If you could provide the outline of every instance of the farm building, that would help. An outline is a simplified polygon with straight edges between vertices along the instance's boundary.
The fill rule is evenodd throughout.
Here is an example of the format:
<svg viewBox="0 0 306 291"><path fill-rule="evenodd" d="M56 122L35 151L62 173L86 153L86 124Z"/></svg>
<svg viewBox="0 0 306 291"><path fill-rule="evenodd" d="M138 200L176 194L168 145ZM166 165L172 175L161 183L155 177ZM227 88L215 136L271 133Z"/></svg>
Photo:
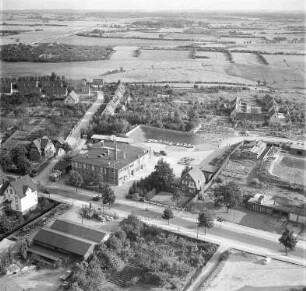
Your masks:
<svg viewBox="0 0 306 291"><path fill-rule="evenodd" d="M183 176L179 182L179 187L183 192L188 193L195 194L199 193L203 190L205 183L205 178L204 174L199 168L195 167L196 168L193 168Z"/></svg>
<svg viewBox="0 0 306 291"><path fill-rule="evenodd" d="M292 200L286 198L276 197L260 194L258 193L247 201L247 207L252 210L256 211L261 212L272 214L272 213L277 214L285 215L290 221L297 222L305 224L306 222L306 212L305 203L300 202Z"/></svg>
<svg viewBox="0 0 306 291"><path fill-rule="evenodd" d="M90 228L74 222L66 220L55 220L53 224L48 228L43 228L34 236L32 245L28 252L38 255L48 261L57 261L58 258L62 258L60 254L74 255L73 256L86 260L92 253L95 245L105 241L109 238L109 234L96 229Z"/></svg>
<svg viewBox="0 0 306 291"><path fill-rule="evenodd" d="M241 149L242 150L241 153L244 158L253 159L255 160L259 158L263 153L266 149L267 145L266 143L260 140L261 141L257 141L245 142Z"/></svg>
<svg viewBox="0 0 306 291"><path fill-rule="evenodd" d="M304 144L305 143L299 143L301 144L295 143L293 143L290 147L290 153L294 155L301 156L306 156L306 148Z"/></svg>
<svg viewBox="0 0 306 291"><path fill-rule="evenodd" d="M90 173L103 176L103 182L115 185L121 185L127 182L137 173L144 169L150 161L150 152L141 148L129 145L129 144L105 141L101 141L90 148L86 154L80 154L72 158L72 169L82 173Z"/></svg>

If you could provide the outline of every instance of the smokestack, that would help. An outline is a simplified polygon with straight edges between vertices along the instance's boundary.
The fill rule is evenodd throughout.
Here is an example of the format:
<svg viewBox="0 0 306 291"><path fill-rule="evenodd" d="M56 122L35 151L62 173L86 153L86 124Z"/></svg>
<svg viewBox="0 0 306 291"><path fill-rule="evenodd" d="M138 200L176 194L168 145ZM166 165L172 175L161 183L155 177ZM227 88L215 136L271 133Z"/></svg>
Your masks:
<svg viewBox="0 0 306 291"><path fill-rule="evenodd" d="M117 156L117 142L115 142L115 159L116 161L118 157Z"/></svg>

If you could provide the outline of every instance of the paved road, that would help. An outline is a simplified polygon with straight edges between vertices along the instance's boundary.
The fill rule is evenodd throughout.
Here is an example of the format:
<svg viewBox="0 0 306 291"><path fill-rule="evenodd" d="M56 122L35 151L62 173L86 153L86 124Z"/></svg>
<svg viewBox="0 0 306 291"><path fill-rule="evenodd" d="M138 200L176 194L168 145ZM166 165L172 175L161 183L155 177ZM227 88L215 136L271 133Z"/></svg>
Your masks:
<svg viewBox="0 0 306 291"><path fill-rule="evenodd" d="M89 124L92 117L97 111L101 105L104 101L104 96L103 92L97 92L97 99L87 111L77 125L73 128L71 132L65 141L69 143L72 147L74 152L78 152L82 148L86 141L86 140L81 139L80 133L82 128L86 128ZM49 175L55 165L61 158L65 153L63 150L60 150L57 156L52 159L47 167L36 176L33 180L37 183L39 183L43 185L47 184L49 179Z"/></svg>
<svg viewBox="0 0 306 291"><path fill-rule="evenodd" d="M306 266L306 246L304 241L299 241L296 249L290 253L287 258L284 254L284 248L279 244L277 235L246 227L232 227L226 223L216 223L216 226L208 230L206 236L203 229L199 229L199 236L205 240L220 244L227 247L231 247L263 255L268 255L282 260L301 264ZM160 217L165 208L156 206L150 207L152 205L130 201L118 200L111 208L126 216L130 213L134 213L143 219L152 224L177 232L183 232L187 235L194 237L196 236L196 229L195 216L187 213L176 213L174 219L172 219L170 225ZM51 197L56 198L67 199L70 203L73 201L81 203L88 203L93 195L90 191L80 190L77 192L73 188L65 186L64 189L50 188L51 193ZM91 202L97 207L101 207L100 202Z"/></svg>

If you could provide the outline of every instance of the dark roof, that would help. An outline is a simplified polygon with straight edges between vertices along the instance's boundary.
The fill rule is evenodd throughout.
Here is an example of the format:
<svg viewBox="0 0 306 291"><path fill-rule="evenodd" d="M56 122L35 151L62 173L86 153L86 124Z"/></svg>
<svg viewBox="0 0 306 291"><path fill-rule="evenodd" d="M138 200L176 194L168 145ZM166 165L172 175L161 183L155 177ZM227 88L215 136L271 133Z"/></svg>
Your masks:
<svg viewBox="0 0 306 291"><path fill-rule="evenodd" d="M218 149L220 150L216 150L203 160L201 162L199 166L200 170L203 171L211 173L215 173L218 169L220 165L220 162L224 159L224 155L226 151L226 149Z"/></svg>
<svg viewBox="0 0 306 291"><path fill-rule="evenodd" d="M114 156L115 150L115 144L112 142L102 142L96 144L85 154L81 154L74 157L72 159L73 162L77 162L103 167L107 167L116 169L120 169L128 165L142 156L146 154L146 150L138 147L132 146L128 144L118 143L117 146L117 161ZM106 155L107 147L111 153L110 157Z"/></svg>
<svg viewBox="0 0 306 291"><path fill-rule="evenodd" d="M93 85L103 85L103 79L93 79Z"/></svg>
<svg viewBox="0 0 306 291"><path fill-rule="evenodd" d="M92 246L93 244L92 242L84 239L69 235L69 234L64 233L51 229L41 229L35 236L32 240L36 243L42 243L49 246L59 248L59 249L67 251L74 254L84 256Z"/></svg>
<svg viewBox="0 0 306 291"><path fill-rule="evenodd" d="M33 191L37 191L37 187L36 186L32 179L28 175L17 178L16 180L10 182L11 185L15 191L18 197L21 198L25 197L25 194L28 187Z"/></svg>
<svg viewBox="0 0 306 291"><path fill-rule="evenodd" d="M50 228L61 232L89 240L94 242L99 243L102 241L106 234L106 233L103 232L92 228L82 226L82 225L77 223L64 220L56 220L50 227Z"/></svg>
<svg viewBox="0 0 306 291"><path fill-rule="evenodd" d="M43 149L52 141L46 136L45 136L41 138L41 148Z"/></svg>

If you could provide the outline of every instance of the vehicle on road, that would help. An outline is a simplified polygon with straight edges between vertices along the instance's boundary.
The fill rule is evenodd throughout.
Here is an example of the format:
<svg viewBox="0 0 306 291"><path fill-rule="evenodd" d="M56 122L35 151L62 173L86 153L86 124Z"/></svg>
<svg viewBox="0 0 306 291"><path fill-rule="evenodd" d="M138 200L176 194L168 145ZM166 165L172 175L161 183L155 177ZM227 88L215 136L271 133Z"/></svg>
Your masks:
<svg viewBox="0 0 306 291"><path fill-rule="evenodd" d="M59 180L60 180L62 173L60 170L55 170L49 175L49 179L54 182L58 181Z"/></svg>

